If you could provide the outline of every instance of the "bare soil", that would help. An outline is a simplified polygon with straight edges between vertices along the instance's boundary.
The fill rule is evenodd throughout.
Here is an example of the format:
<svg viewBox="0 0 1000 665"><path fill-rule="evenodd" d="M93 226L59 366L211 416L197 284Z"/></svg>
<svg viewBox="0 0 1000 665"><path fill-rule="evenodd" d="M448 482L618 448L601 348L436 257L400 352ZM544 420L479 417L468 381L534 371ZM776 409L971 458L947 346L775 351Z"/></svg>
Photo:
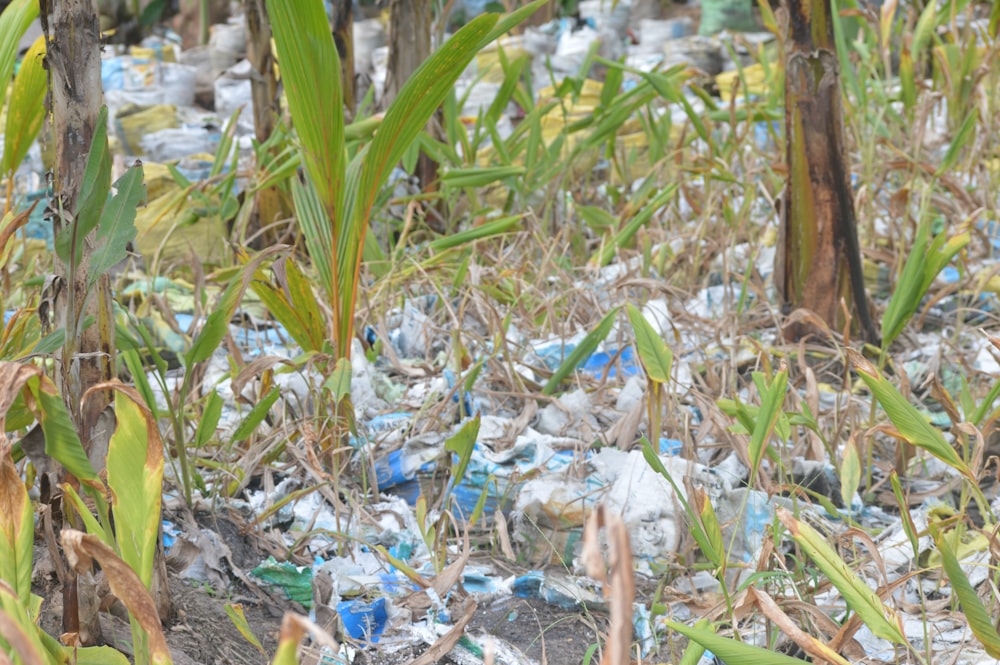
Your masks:
<svg viewBox="0 0 1000 665"><path fill-rule="evenodd" d="M257 537L223 514L201 514L197 520L198 526L215 532L230 550L225 588L214 588L209 584L182 579L173 572L168 575L173 614L164 624L166 639L177 665L254 665L268 663L276 650L282 617L288 611L303 613L302 607L255 585L248 573L267 556ZM507 596L480 603L465 632L474 639L489 635L500 638L524 660L549 665L580 665L591 645L603 640L608 617L599 610L566 610L538 599ZM51 558L44 544L36 545L36 575L34 591L44 599L40 621L41 628L53 636L61 635L62 593ZM399 639L388 635L391 648L377 646L358 650L355 662L361 665L399 665L417 657L429 647L425 644L399 645ZM130 629L124 613L117 604L101 614L102 633L106 643L132 657ZM263 646L263 653L250 643L233 624L225 610L227 604L241 605L253 633ZM509 561L498 567L505 575L527 571L511 571ZM454 663L458 661L446 656L439 662Z"/></svg>

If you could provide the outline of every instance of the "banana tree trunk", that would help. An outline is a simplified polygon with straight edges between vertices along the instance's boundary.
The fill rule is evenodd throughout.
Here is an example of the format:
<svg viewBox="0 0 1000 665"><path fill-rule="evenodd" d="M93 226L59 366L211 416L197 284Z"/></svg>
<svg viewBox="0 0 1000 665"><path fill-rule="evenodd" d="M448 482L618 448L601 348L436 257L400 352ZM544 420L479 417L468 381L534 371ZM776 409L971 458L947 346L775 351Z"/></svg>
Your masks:
<svg viewBox="0 0 1000 665"><path fill-rule="evenodd" d="M856 327L867 341L875 342L878 337L867 306L849 170L844 147L844 129L838 59L834 42L830 0L785 0L789 18L785 49L786 148L789 173L782 212L781 237L775 272L776 284L786 313L799 308L810 309L834 330L840 330L845 323L845 310L851 313ZM786 337L798 338L809 332L799 324L786 329Z"/></svg>
<svg viewBox="0 0 1000 665"><path fill-rule="evenodd" d="M87 159L102 100L99 14L95 0L41 0L40 14L47 41L46 65L50 73L51 110L55 145L53 223L55 234L72 222L77 213ZM103 414L111 402L108 391L93 394L83 405L82 397L90 387L111 379L114 365L114 329L109 276L103 275L92 292L88 289L87 278L94 243L91 237L84 240L77 270L70 274L69 267L56 259L55 326L65 331L65 342L59 365L58 379L63 397L72 416L84 449L89 453L106 445L111 433ZM82 645L98 644L102 638L97 614L96 593L91 576L78 577L71 572L63 582L64 596L63 624L66 633L75 633ZM88 325L78 325L88 317L93 321Z"/></svg>

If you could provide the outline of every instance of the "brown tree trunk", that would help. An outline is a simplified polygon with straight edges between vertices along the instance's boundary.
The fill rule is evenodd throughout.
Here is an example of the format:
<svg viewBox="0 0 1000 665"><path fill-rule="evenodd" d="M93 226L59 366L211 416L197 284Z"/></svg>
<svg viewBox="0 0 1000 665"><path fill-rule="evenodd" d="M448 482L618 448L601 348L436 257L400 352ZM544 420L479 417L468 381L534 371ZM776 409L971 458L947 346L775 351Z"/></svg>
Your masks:
<svg viewBox="0 0 1000 665"><path fill-rule="evenodd" d="M775 270L776 285L785 310L804 308L814 311L832 329L839 330L844 323L843 301L854 318L856 326L867 341L875 342L878 337L867 307L849 171L844 148L844 130L838 57L834 43L830 0L786 0L789 22L785 45L786 150L789 175L782 212L781 235ZM786 336L797 338L809 332L798 325L786 330Z"/></svg>
<svg viewBox="0 0 1000 665"><path fill-rule="evenodd" d="M248 37L247 42L247 58L256 73L251 80L255 135L258 142L263 143L270 138L280 113L280 105L271 44L271 29L264 0L246 0L245 5ZM273 225L276 221L291 218L291 212L286 198L278 188L273 187L256 192L248 227L248 234L255 237L257 246L270 246L279 241L278 230Z"/></svg>
<svg viewBox="0 0 1000 665"><path fill-rule="evenodd" d="M390 14L388 30L389 55L385 88L382 105L386 109L409 78L430 54L431 41L432 8L430 0L392 0L390 4Z"/></svg>
<svg viewBox="0 0 1000 665"><path fill-rule="evenodd" d="M333 0L332 25L334 40L341 63L341 78L344 104L347 111L348 120L352 119L356 111L356 101L355 70L353 40L353 0Z"/></svg>
<svg viewBox="0 0 1000 665"><path fill-rule="evenodd" d="M388 31L389 54L386 83L381 106L387 109L410 77L429 56L431 51L432 3L428 0L392 0L390 6L390 15ZM425 191L434 185L437 175L437 164L421 151L415 174ZM429 124L429 130L434 132L437 124L436 115Z"/></svg>
<svg viewBox="0 0 1000 665"><path fill-rule="evenodd" d="M102 100L99 15L95 0L41 0L40 13L47 42L46 64L50 74L50 98L55 144L53 222L55 234L75 220L88 156ZM88 293L87 278L93 241L91 237L84 240L77 270L70 274L69 267L56 258L56 328L64 330L66 339L59 365L58 378L61 390L85 450L90 454L95 447L105 446L110 433L102 424L101 414L110 403L110 393L96 394L83 405L80 400L88 388L112 378L114 362L114 329L109 278L106 274L99 280L93 293ZM87 576L78 578L70 571L70 579L64 581L64 630L77 633L80 645L97 644L102 638L94 601L96 592ZM91 316L92 324L82 325Z"/></svg>

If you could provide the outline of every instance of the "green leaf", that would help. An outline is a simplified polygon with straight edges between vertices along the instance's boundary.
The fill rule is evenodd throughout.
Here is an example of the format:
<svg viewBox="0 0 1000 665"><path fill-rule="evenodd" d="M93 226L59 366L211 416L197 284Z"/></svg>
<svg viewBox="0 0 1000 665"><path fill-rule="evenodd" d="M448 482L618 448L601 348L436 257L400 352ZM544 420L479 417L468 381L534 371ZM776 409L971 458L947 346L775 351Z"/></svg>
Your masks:
<svg viewBox="0 0 1000 665"><path fill-rule="evenodd" d="M1000 658L1000 637L995 626L993 618L980 601L977 592L965 574L954 552L943 535L939 525L931 523L929 528L936 547L941 557L942 565L972 632L983 645L988 655L993 658Z"/></svg>
<svg viewBox="0 0 1000 665"><path fill-rule="evenodd" d="M279 283L266 279L261 271L253 281L250 287L261 300L274 319L282 325L305 353L322 351L326 336L326 323L322 311L316 305L316 296L312 282L302 271L292 256L276 261L270 268Z"/></svg>
<svg viewBox="0 0 1000 665"><path fill-rule="evenodd" d="M350 360L341 356L337 361L333 372L330 376L324 383L324 388L328 389L337 403L350 396L351 387L352 369Z"/></svg>
<svg viewBox="0 0 1000 665"><path fill-rule="evenodd" d="M551 395L557 390L561 382L570 375L593 354L599 345L608 335L619 310L618 306L609 312L598 324L571 352L553 374L542 390L543 395Z"/></svg>
<svg viewBox="0 0 1000 665"><path fill-rule="evenodd" d="M242 604L225 603L224 608L225 612L242 636L262 654L266 658L266 652L263 646L251 628L244 612Z"/></svg>
<svg viewBox="0 0 1000 665"><path fill-rule="evenodd" d="M271 408L280 396L280 392L279 388L275 387L262 399L255 404L233 434L232 438L233 442L239 442L248 438L265 419Z"/></svg>
<svg viewBox="0 0 1000 665"><path fill-rule="evenodd" d="M117 427L111 437L107 457L107 482L111 493L118 554L137 575L147 589L151 588L154 559L159 531L164 455L157 422L134 389L121 384L116 389L114 402Z"/></svg>
<svg viewBox="0 0 1000 665"><path fill-rule="evenodd" d="M972 481L977 482L969 466L961 459L956 451L945 439L942 433L886 379L879 372L874 366L859 354L851 349L846 349L852 365L884 410L900 435L905 441L926 451L957 470Z"/></svg>
<svg viewBox="0 0 1000 665"><path fill-rule="evenodd" d="M39 0L13 0L0 15L0 79L4 84L0 93L0 100L6 100L7 88L6 83L10 81L19 49L19 42L33 21L38 18L39 10Z"/></svg>
<svg viewBox="0 0 1000 665"><path fill-rule="evenodd" d="M903 529L911 545L915 561L920 555L918 530L912 518L897 472L894 469L890 474L890 481L891 487L899 508L900 516Z"/></svg>
<svg viewBox="0 0 1000 665"><path fill-rule="evenodd" d="M637 352L644 369L650 380L663 384L669 383L673 357L672 353L662 338L636 307L631 304L627 304L627 313L635 334Z"/></svg>
<svg viewBox="0 0 1000 665"><path fill-rule="evenodd" d="M852 437L845 443L840 472L841 490L841 496L844 506L849 509L860 484L861 474L861 460L854 437Z"/></svg>
<svg viewBox="0 0 1000 665"><path fill-rule="evenodd" d="M340 72L341 65L323 2L299 0L267 0L267 9L274 36L282 82L287 96L289 110L301 142L304 164L330 222L335 228L344 222L338 216L342 209L345 164L343 96L338 75L316 75L321 72L327 74Z"/></svg>
<svg viewBox="0 0 1000 665"><path fill-rule="evenodd" d="M216 390L209 390L202 411L201 417L198 423L193 443L194 448L200 448L210 441L215 434L221 415L224 404L224 400Z"/></svg>
<svg viewBox="0 0 1000 665"><path fill-rule="evenodd" d="M605 209L597 206L580 205L576 207L576 211L588 226L595 231L604 231L612 228L618 226L618 219Z"/></svg>
<svg viewBox="0 0 1000 665"><path fill-rule="evenodd" d="M81 481L100 484L100 481L83 448L69 413L62 399L51 380L44 376L35 376L27 381L26 387L36 402L36 414L45 438L45 453L63 465L69 473Z"/></svg>
<svg viewBox="0 0 1000 665"><path fill-rule="evenodd" d="M934 175L939 177L951 171L964 149L970 145L976 134L976 129L979 118L979 111L977 107L973 106L964 118L962 123L949 144L944 156ZM969 50L974 52L974 46Z"/></svg>
<svg viewBox="0 0 1000 665"><path fill-rule="evenodd" d="M88 275L88 287L93 285L100 277L128 256L127 245L135 239L137 231L135 226L136 210L139 203L145 199L145 187L143 183L143 171L141 166L132 166L115 184L117 192L108 203L100 219L96 235L96 245L91 257L91 263Z"/></svg>
<svg viewBox="0 0 1000 665"><path fill-rule="evenodd" d="M640 228L649 222L655 213L659 212L663 207L667 205L678 189L674 183L665 187L641 207L639 211L607 242L591 257L590 261L601 266L607 265L614 257L619 248L625 246Z"/></svg>
<svg viewBox="0 0 1000 665"><path fill-rule="evenodd" d="M441 177L442 184L448 187L457 188L481 188L506 179L519 177L523 176L526 170L523 166L497 166L490 167L452 168L445 172Z"/></svg>
<svg viewBox="0 0 1000 665"><path fill-rule="evenodd" d="M8 450L4 450L0 463L0 545L0 578L13 586L14 592L24 606L28 604L31 594L33 544L34 536L34 512L23 480L14 463Z"/></svg>
<svg viewBox="0 0 1000 665"><path fill-rule="evenodd" d="M272 255L284 250L285 246L272 246L262 251L245 265L240 268L222 294L207 318L205 323L195 338L190 349L184 355L185 367L189 370L196 364L210 358L229 330L229 324L237 309L248 285L257 268Z"/></svg>
<svg viewBox="0 0 1000 665"><path fill-rule="evenodd" d="M774 376L769 386L760 393L761 403L748 446L751 465L751 474L755 475L758 470L768 441L783 412L783 405L787 386L788 370L783 368ZM763 382L762 374L759 381Z"/></svg>
<svg viewBox="0 0 1000 665"><path fill-rule="evenodd" d="M17 657L17 663L46 664L52 663L53 659L45 659L46 651L41 640L42 632L34 624L28 608L6 581L0 581L0 634L6 651Z"/></svg>
<svg viewBox="0 0 1000 665"><path fill-rule="evenodd" d="M499 218L459 232L446 235L432 241L426 246L433 251L442 251L455 248L475 241L499 235L513 230L518 227L522 219L521 214Z"/></svg>
<svg viewBox="0 0 1000 665"><path fill-rule="evenodd" d="M705 649L713 653L725 663L747 665L803 665L804 661L767 649L743 643L731 638L720 636L707 629L690 627L670 620L666 622L667 627L685 636Z"/></svg>
<svg viewBox="0 0 1000 665"><path fill-rule="evenodd" d="M73 263L79 260L80 254L79 250L87 235L98 225L106 203L111 185L112 160L107 140L107 106L102 106L96 123L77 202L77 211L68 211L74 214L74 221L64 227L55 240L55 248L58 256L66 263Z"/></svg>
<svg viewBox="0 0 1000 665"><path fill-rule="evenodd" d="M334 243L335 231L325 212L316 190L310 181L303 183L295 178L292 182L292 195L298 222L301 228L309 255L318 274L320 284L333 305L340 302L340 294L336 291L337 285L335 274Z"/></svg>
<svg viewBox="0 0 1000 665"><path fill-rule="evenodd" d="M775 510L778 517L795 541L840 592L847 604L861 619L874 635L898 644L905 644L906 640L901 629L901 620L894 610L886 606L877 595L848 565L825 540L820 534L807 524L796 519L788 510L779 507Z"/></svg>
<svg viewBox="0 0 1000 665"><path fill-rule="evenodd" d="M451 463L451 486L453 487L459 484L463 478L476 444L480 426L480 418L478 414L472 418L468 419L454 435L448 438L445 443L445 449L457 455L457 459Z"/></svg>
<svg viewBox="0 0 1000 665"><path fill-rule="evenodd" d="M701 513L703 509L696 514L686 499L683 492L667 469L647 438L642 436L640 442L644 459L651 469L666 479L673 489L676 497L688 517L693 537L701 550L717 565L722 565L715 560L721 561L724 551L715 549L716 538L714 533L709 533L702 524Z"/></svg>
<svg viewBox="0 0 1000 665"><path fill-rule="evenodd" d="M44 36L39 36L25 55L14 82L7 110L2 161L0 167L7 177L11 177L21 164L40 130L45 116L43 100L47 90L48 80L44 66L45 44Z"/></svg>

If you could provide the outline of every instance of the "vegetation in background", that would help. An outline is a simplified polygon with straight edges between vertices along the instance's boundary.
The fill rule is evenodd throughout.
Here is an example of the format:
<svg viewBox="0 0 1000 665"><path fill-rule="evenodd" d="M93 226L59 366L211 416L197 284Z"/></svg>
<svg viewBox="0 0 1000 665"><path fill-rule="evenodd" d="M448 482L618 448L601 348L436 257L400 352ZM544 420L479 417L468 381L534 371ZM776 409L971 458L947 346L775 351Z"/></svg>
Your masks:
<svg viewBox="0 0 1000 665"><path fill-rule="evenodd" d="M352 116L340 77L314 75L342 65L323 4L272 0L256 16L271 22L291 123L279 119L275 80L255 81L261 105L254 165L241 173L226 134L207 182L191 182L173 168L179 192L159 214L180 226L210 213L234 221L234 238L294 211L293 243L239 254L235 264L197 278L194 320L174 360L155 337L154 316L173 317L165 297L111 304L112 266L125 256L142 190L141 170L130 168L113 184L103 115L90 117L95 138L77 155L57 152L55 255L73 295L44 337L36 314L48 307L39 287L53 260L33 258L14 230L27 219L10 200L12 177L41 121L29 112L41 93L40 43L29 52L8 95L6 128L2 166L8 193L0 266L25 276L23 288L3 294L12 313L0 339L0 504L0 646L26 662L126 662L107 646L73 650L36 628L42 601L31 593L36 500L52 459L66 471L56 479L70 524L59 541L69 563L63 585L98 568L129 612L136 662L170 662L159 620L170 612L156 581L163 475L187 503L236 496L257 477L279 473L302 482L288 503L316 491L344 514L362 514L376 498L371 462L389 451L358 428L350 439L352 346L389 368L398 384L379 388L395 398L415 380L447 385L415 407L413 434L456 428L416 509L421 539L431 553L432 578L382 548L372 548L428 593L446 594L476 548L509 553L504 514L485 519L486 490L464 524L454 505L457 488L468 475L481 424L470 393L527 416L569 389L585 389L600 412L631 351L643 369L647 393L634 418L591 446L640 447L648 465L675 488L690 535L673 561L654 565L661 588L645 609L664 631L660 654L675 662L696 662L706 649L729 661L803 662L779 650L838 664L859 660L853 638L862 626L891 645L899 662L937 662L931 639L917 640L902 616L930 617L946 600L927 596L934 583L951 590L950 605L988 655L1000 653L994 617L1000 600L991 582L974 587L968 552L979 546L988 578L996 577L995 519L983 481L1000 414L1000 383L959 363L975 346L1000 343L976 330L994 325L978 307L999 291L995 275L975 272L990 255L1000 189L996 62L998 10L992 9L983 33L969 28L974 2L926 3L920 12L888 1L877 14L844 2L789 2L790 31L782 59L759 49L759 80L744 61L719 98L685 66L644 73L590 51L577 72L560 81L532 81L530 62L514 47L478 54L546 2L539 0L507 16L485 15L470 21L414 72L383 117ZM774 501L753 562L704 489L672 474L658 451L667 437L681 439L683 458L714 463L731 454L750 470L745 487ZM605 659L624 663L631 652L632 560L620 523L598 508L587 526L588 561L614 606ZM891 584L858 514L858 499L898 515L914 565ZM229 324L252 317L280 322L302 354L294 359L243 358ZM697 571L708 571L716 610L691 627L670 617L670 588ZM426 301L428 352L423 360L398 359L386 334L403 306ZM870 342L878 331L864 318L865 287L882 313L880 360L870 363L841 332L844 297ZM288 614L273 662L294 664L301 639L338 648L316 623ZM769 299L773 283L792 305L816 311L791 316L830 342L787 345L774 331L787 321ZM0 74L9 73L32 3L22 0L0 15ZM389 192L394 167L412 172L421 151L438 167L439 185L412 197ZM473 58L498 92L473 118L455 84ZM936 464L953 474L944 505L918 515L916 481ZM916 334L940 325L941 366L918 370L906 359ZM824 494L793 474L796 460L832 463L840 475ZM551 367L535 361L530 339L577 340ZM264 22L259 23L252 60L260 75L271 71ZM107 411L106 450L89 459L94 417ZM80 394L72 365L92 361L104 373ZM696 293L727 294L697 317L680 307ZM227 381L236 402L235 426L224 425L221 385ZM308 398L297 404L279 380L303 376ZM596 376L580 367L603 348L609 361ZM772 211L789 177L779 236ZM85 617L66 640L94 641ZM225 355L228 373L205 379L213 358ZM758 520L748 500L737 507L736 523ZM772 277L762 257L777 245L782 256ZM101 331L99 354L88 356L87 331ZM250 638L255 628L231 605L230 616ZM612 544L605 562L595 532L604 527ZM937 306L947 300L974 304L941 316ZM443 136L424 129L440 107ZM897 605L897 589L912 580L908 606ZM666 303L662 318L641 305L659 299ZM49 60L55 86L67 62ZM840 520L815 522L813 504ZM505 131L499 125L515 105L520 115ZM286 559L310 564L297 543ZM780 118L788 120L787 151L782 153ZM959 275L954 286L938 279L948 267ZM262 525L283 503L255 516Z"/></svg>

